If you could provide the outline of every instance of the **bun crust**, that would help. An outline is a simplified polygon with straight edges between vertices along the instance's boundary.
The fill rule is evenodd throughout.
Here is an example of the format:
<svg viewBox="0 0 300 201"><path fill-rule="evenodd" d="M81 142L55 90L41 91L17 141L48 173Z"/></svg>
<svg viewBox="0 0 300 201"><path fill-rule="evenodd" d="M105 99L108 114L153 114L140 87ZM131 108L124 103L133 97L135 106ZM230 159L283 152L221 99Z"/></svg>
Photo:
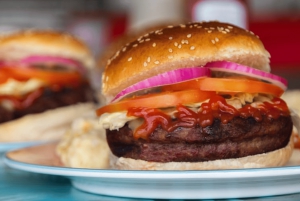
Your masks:
<svg viewBox="0 0 300 201"><path fill-rule="evenodd" d="M115 169L128 170L208 170L231 169L256 168L277 167L286 165L290 158L293 152L294 147L293 138L292 134L290 140L286 147L270 152L262 154L254 155L240 158L232 159L227 159L210 161L202 162L170 162L166 163L150 162L142 160L138 160L127 158L118 158L111 154L110 166Z"/></svg>
<svg viewBox="0 0 300 201"><path fill-rule="evenodd" d="M65 132L70 126L75 117L77 118L86 113L95 109L95 105L92 103L83 103L57 108L52 110L48 110L42 113L34 114L30 114L18 119L14 120L4 123L0 124L0 142L13 142L36 141L43 141L56 140L61 138Z"/></svg>
<svg viewBox="0 0 300 201"><path fill-rule="evenodd" d="M238 63L256 68L265 71L270 71L269 60L270 55L265 49L260 39L251 32L240 28L230 24L217 22L204 22L200 23L195 23L183 24L176 26L171 26L148 33L128 44L115 53L115 54L108 62L102 78L103 83L102 88L103 95L110 99L123 89L133 84L163 72L181 68L205 65L207 62L224 60Z"/></svg>
<svg viewBox="0 0 300 201"><path fill-rule="evenodd" d="M7 34L0 37L0 60L4 60L8 61L13 60L17 60L33 55L40 55L57 56L69 58L77 60L83 63L84 66L88 68L92 68L96 65L92 54L86 44L77 38L71 35L66 33L49 30L26 30L10 34Z"/></svg>

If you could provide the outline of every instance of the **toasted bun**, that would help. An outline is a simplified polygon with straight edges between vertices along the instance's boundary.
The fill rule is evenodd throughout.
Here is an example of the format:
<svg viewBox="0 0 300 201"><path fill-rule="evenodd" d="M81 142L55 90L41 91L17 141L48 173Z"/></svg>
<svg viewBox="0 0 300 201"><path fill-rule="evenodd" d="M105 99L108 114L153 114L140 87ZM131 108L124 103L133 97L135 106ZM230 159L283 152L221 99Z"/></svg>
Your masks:
<svg viewBox="0 0 300 201"><path fill-rule="evenodd" d="M77 38L69 34L50 30L28 30L24 31L16 32L15 33L4 35L0 37L0 60L17 60L33 55L42 55L57 56L69 58L77 60L83 63L84 66L88 68L94 68L95 62L93 56L86 44Z"/></svg>
<svg viewBox="0 0 300 201"><path fill-rule="evenodd" d="M129 31L112 41L105 49L98 59L97 66L101 68L104 68L107 64L110 59L116 52L117 51L122 50L122 48L126 46L126 45L142 36L147 33L153 31L166 27L167 25L174 24L173 22L169 22L169 24L164 23L154 24L144 27L141 29L133 30Z"/></svg>
<svg viewBox="0 0 300 201"><path fill-rule="evenodd" d="M73 105L45 111L46 112L35 114L30 114L18 119L14 120L4 123L0 124L0 142L10 142L39 141L43 141L56 140L62 137L67 128L69 128L71 124L75 117L79 117L87 112L95 109L94 103L81 103Z"/></svg>
<svg viewBox="0 0 300 201"><path fill-rule="evenodd" d="M224 60L238 63L256 68L265 71L270 71L269 60L270 55L265 49L262 43L257 36L250 32L230 24L217 22L204 22L200 23L190 23L185 25L171 26L148 33L120 49L108 62L102 78L103 83L102 88L103 95L109 100L123 89L133 84L163 72L181 68L196 66L204 66L207 62Z"/></svg>
<svg viewBox="0 0 300 201"><path fill-rule="evenodd" d="M154 162L150 162L142 160L138 160L127 158L118 158L111 154L110 166L115 169L134 170L207 170L230 169L253 168L258 168L273 167L282 166L286 165L290 158L293 152L294 147L293 138L292 134L290 140L286 147L270 152L262 154L254 155L240 158L232 159L226 159L218 160L203 162L172 162L164 163Z"/></svg>

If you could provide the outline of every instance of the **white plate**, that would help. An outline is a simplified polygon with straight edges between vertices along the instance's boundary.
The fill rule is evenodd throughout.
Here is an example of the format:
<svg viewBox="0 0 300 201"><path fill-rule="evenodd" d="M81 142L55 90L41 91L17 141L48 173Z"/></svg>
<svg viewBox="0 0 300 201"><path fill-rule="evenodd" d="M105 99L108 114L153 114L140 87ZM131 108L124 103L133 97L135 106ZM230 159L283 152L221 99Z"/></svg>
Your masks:
<svg viewBox="0 0 300 201"><path fill-rule="evenodd" d="M50 157L45 157L45 152L55 148L52 144L50 148L48 144L44 145L8 152L3 161L9 166L21 170L38 173L65 176L70 178L74 187L83 191L99 194L113 196L137 198L166 199L208 199L231 198L271 196L288 194L300 192L300 166L293 166L273 168L248 169L230 170L204 171L128 171L70 168L62 167L55 156L52 152ZM36 153L34 160L28 158L28 153ZM46 150L42 151L37 152L37 148Z"/></svg>
<svg viewBox="0 0 300 201"><path fill-rule="evenodd" d="M26 147L40 144L43 142L35 141L29 141L27 142L14 142L0 143L0 153L3 152L4 152L12 150Z"/></svg>

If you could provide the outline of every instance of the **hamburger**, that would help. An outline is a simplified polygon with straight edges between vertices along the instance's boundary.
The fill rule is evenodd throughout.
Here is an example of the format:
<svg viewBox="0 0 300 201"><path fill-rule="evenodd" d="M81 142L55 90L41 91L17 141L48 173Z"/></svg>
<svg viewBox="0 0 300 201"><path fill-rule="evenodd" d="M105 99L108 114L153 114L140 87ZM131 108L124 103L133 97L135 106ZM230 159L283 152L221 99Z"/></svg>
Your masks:
<svg viewBox="0 0 300 201"><path fill-rule="evenodd" d="M94 68L95 62L92 54L87 46L77 38L69 34L50 30L25 30L5 35L0 37L0 69L1 73L0 86L0 109L1 113L0 122L0 142L6 142L48 140L58 139L76 116L78 116L82 113L93 109L95 100L92 88L89 82L89 71Z"/></svg>
<svg viewBox="0 0 300 201"><path fill-rule="evenodd" d="M289 159L293 150L292 132L293 124L289 110L286 104L280 97L287 87L287 82L284 78L270 73L269 54L258 37L251 32L230 24L212 21L213 22L198 22L169 26L146 34L119 50L108 62L102 77L102 93L106 98L107 104L96 111L101 125L106 131L106 138L112 153L111 162L112 167L118 169L153 170L202 170L269 167L285 165Z"/></svg>

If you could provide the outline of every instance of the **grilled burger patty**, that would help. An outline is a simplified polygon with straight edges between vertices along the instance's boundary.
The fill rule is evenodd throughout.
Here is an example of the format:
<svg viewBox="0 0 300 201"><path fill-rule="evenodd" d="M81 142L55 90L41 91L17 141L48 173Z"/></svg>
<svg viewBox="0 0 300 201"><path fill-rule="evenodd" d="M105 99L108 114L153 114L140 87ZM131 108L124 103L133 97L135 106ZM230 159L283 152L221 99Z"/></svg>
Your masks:
<svg viewBox="0 0 300 201"><path fill-rule="evenodd" d="M50 109L54 109L60 107L66 106L82 102L96 102L93 95L93 91L89 84L85 83L75 88L68 87L64 87L58 91L54 91L49 88L45 88L42 95L35 100L30 106L23 109L9 110L3 107L0 107L0 123L16 119L24 116L28 114L40 113Z"/></svg>
<svg viewBox="0 0 300 201"><path fill-rule="evenodd" d="M258 122L253 117L245 119L240 117L236 117L226 124L222 124L219 119L215 119L212 125L204 128L198 126L191 128L180 127L169 133L159 126L150 135L148 140L133 138L133 131L126 125L118 130L106 130L108 143L114 155L121 157L157 162L197 162L221 159L237 158L252 155L264 153L279 149L284 147L288 144L292 130L293 124L290 116L281 116L277 119L269 119L264 116L262 121Z"/></svg>

